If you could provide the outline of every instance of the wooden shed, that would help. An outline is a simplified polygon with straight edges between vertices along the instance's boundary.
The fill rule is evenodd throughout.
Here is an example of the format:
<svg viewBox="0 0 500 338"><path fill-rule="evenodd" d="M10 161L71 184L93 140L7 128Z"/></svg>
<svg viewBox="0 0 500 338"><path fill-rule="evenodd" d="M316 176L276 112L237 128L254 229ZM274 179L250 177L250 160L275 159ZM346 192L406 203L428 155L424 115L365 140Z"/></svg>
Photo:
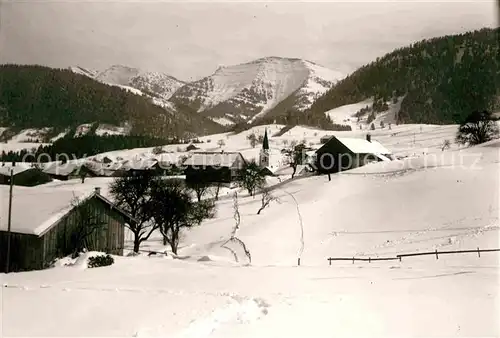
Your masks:
<svg viewBox="0 0 500 338"><path fill-rule="evenodd" d="M11 222L11 245L9 271L23 271L43 269L50 266L54 259L69 255L75 251L75 242L83 232L88 232L86 239L86 246L88 250L104 252L122 256L124 247L124 226L134 221L131 216L100 194L99 190L85 193L59 189L38 187L32 188L16 187L13 192ZM7 242L8 202L9 195L8 190L2 187L1 196L2 203L0 225L0 272L4 272L6 267Z"/></svg>

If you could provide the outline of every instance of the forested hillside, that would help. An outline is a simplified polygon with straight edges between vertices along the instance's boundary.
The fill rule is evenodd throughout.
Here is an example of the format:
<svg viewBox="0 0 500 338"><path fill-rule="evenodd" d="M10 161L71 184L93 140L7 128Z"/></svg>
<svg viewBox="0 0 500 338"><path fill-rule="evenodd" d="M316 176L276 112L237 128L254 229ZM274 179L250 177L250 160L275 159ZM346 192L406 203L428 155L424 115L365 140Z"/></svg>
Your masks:
<svg viewBox="0 0 500 338"><path fill-rule="evenodd" d="M155 136L163 138L184 137L188 135L198 135L222 131L221 127L212 121L183 107L163 108L153 104L149 98L131 93L119 87L106 85L83 75L73 73L69 70L55 69L33 65L0 65L0 126L15 129L53 127L55 132L86 123L96 122L117 125L127 121L131 123L132 127L131 134Z"/></svg>
<svg viewBox="0 0 500 338"><path fill-rule="evenodd" d="M459 123L474 110L495 110L500 107L499 28L495 29L484 29L459 35L447 36L420 41L408 47L398 49L369 64L362 67L346 78L342 80L314 103L310 109L313 112L323 112L343 105L355 103L373 97L378 106L383 101L394 100L398 97L404 97L397 120L404 123Z"/></svg>
<svg viewBox="0 0 500 338"><path fill-rule="evenodd" d="M24 149L18 152L2 152L0 155L0 162L8 162L12 161L21 162L48 162L63 159L67 156L71 159L77 159L116 150L148 147L161 146L170 143L179 143L179 140L166 140L144 136L133 136L115 135L107 136L86 135L74 138L69 136L59 139L52 144L48 145L41 145L35 150Z"/></svg>

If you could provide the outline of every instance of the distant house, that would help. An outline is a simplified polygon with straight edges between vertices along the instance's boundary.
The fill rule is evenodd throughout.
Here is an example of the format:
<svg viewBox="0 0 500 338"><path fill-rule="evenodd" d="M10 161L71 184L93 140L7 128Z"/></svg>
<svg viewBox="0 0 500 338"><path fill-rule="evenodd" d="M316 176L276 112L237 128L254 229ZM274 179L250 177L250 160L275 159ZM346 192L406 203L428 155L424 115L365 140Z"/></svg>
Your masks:
<svg viewBox="0 0 500 338"><path fill-rule="evenodd" d="M51 178L59 180L67 180L81 177L81 175L85 173L86 176L94 176L96 175L81 163L69 162L61 163L63 162L55 162L47 165L43 170L44 173L48 174Z"/></svg>
<svg viewBox="0 0 500 338"><path fill-rule="evenodd" d="M237 152L201 152L197 153L194 153L184 161L183 165L185 168L186 181L196 182L217 183L230 183L237 180L240 171L246 162L241 153Z"/></svg>
<svg viewBox="0 0 500 338"><path fill-rule="evenodd" d="M324 135L324 136L320 138L320 143L323 144L327 143L332 137L332 135Z"/></svg>
<svg viewBox="0 0 500 338"><path fill-rule="evenodd" d="M33 188L17 187L15 191L15 197L12 202L11 225L11 246L9 271L23 271L43 269L49 266L54 259L71 254L74 249L73 245L75 236L86 221L86 215L92 215L94 223L99 225L98 230L93 232L88 239L88 249L122 256L124 247L124 225L134 221L132 217L100 194L98 189L92 193L83 194L67 190L53 189L38 187ZM2 206L0 222L0 272L4 272L6 265L7 231L8 227L8 208ZM1 188L1 195L2 205L7 207L9 198L8 187ZM79 197L80 201L77 208L74 197ZM80 206L84 206L87 213L83 214Z"/></svg>
<svg viewBox="0 0 500 338"><path fill-rule="evenodd" d="M351 169L362 166L370 162L385 161L390 161L392 156L390 151L377 141L371 140L371 136L367 135L366 139L348 138L342 138L333 136L320 148L316 151L315 162L318 172L325 173L337 172Z"/></svg>
<svg viewBox="0 0 500 338"><path fill-rule="evenodd" d="M13 184L19 186L34 186L46 183L52 180L50 176L42 171L41 169L30 163L20 162L16 163L8 163L10 164L3 163L0 167L0 185L10 185L11 170L13 174Z"/></svg>
<svg viewBox="0 0 500 338"><path fill-rule="evenodd" d="M124 176L127 171L122 168L122 164L118 162L108 163L104 163L92 161L86 161L83 165L87 171L91 177L117 177Z"/></svg>
<svg viewBox="0 0 500 338"><path fill-rule="evenodd" d="M186 151L190 151L197 150L200 149L193 144L190 144L186 147Z"/></svg>

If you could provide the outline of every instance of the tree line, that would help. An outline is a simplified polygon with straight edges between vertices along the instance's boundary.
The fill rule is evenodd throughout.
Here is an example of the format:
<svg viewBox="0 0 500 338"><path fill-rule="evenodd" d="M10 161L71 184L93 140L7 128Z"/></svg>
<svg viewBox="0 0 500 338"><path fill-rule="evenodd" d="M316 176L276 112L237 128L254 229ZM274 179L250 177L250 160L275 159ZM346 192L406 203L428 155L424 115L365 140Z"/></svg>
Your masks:
<svg viewBox="0 0 500 338"><path fill-rule="evenodd" d="M494 110L500 108L500 103L497 99L499 92L500 84L498 35L500 28L482 30L455 35L450 35L421 41L404 48L400 48L360 68L344 79L340 81L330 90L314 102L310 109L311 112L323 112L343 105L355 103L371 98L378 102L388 102L404 96L397 120L402 123L461 123L473 110Z"/></svg>
<svg viewBox="0 0 500 338"><path fill-rule="evenodd" d="M5 162L34 162L47 162L54 161L60 157L65 155L70 157L70 159L78 159L106 152L117 150L161 146L167 144L176 144L184 142L176 138L168 140L145 136L111 135L106 136L90 135L85 135L76 138L70 137L63 137L48 145L40 145L38 148L29 150L25 149L15 152L11 151L7 152L3 151L0 156L0 161Z"/></svg>

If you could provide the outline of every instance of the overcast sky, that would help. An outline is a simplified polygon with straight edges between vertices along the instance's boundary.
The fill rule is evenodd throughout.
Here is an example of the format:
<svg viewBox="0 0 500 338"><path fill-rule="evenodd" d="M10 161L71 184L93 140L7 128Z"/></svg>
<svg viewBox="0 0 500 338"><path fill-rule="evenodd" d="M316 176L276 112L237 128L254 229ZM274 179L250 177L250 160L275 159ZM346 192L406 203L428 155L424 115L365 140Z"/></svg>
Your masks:
<svg viewBox="0 0 500 338"><path fill-rule="evenodd" d="M152 1L84 1L0 0L0 63L41 64L56 67L75 65L102 70L116 63L152 71L161 71L184 80L193 80L212 74L218 66L235 64L266 56L278 56L304 58L334 69L348 72L394 49L422 39L487 27L498 27L496 1L472 0L467 2L429 1L303 2L291 1L256 2L226 1L222 2Z"/></svg>

